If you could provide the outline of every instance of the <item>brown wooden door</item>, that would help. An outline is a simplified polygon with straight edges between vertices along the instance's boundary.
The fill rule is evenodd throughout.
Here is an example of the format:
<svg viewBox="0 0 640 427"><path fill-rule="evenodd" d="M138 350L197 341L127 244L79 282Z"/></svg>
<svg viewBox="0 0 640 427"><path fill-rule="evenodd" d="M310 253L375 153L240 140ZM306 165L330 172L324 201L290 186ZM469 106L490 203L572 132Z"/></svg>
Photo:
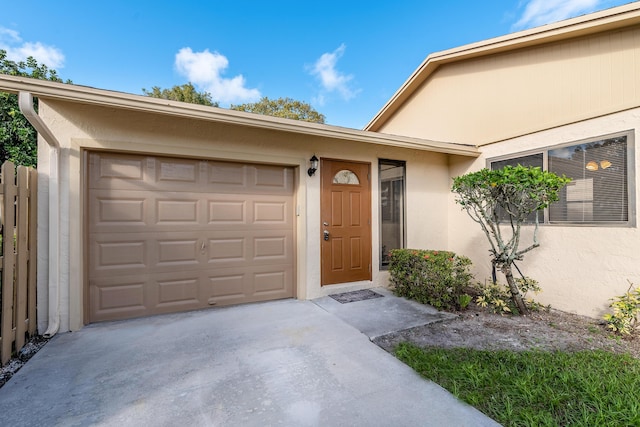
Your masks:
<svg viewBox="0 0 640 427"><path fill-rule="evenodd" d="M371 205L370 182L370 164L326 159L321 159L321 235L322 285L350 282L365 280L371 280Z"/></svg>

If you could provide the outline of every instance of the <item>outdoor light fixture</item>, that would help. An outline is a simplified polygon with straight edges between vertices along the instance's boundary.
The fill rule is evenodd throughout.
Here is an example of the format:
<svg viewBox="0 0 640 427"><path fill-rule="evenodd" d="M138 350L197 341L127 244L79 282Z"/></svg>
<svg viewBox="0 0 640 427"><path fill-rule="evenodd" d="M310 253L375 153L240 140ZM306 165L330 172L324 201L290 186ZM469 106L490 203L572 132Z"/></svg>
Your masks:
<svg viewBox="0 0 640 427"><path fill-rule="evenodd" d="M309 176L313 176L317 170L318 168L318 164L319 160L316 156L315 153L310 160L310 167L307 171Z"/></svg>

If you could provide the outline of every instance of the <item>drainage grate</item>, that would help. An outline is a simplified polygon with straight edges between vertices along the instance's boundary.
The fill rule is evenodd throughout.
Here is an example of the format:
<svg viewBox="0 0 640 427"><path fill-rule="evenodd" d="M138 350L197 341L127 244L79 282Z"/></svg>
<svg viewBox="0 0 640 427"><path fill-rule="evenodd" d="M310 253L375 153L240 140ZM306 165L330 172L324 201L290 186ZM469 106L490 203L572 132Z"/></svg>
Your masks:
<svg viewBox="0 0 640 427"><path fill-rule="evenodd" d="M383 297L384 296L373 291L368 289L361 290L348 292L337 294L330 295L328 296L343 304L360 301L377 298Z"/></svg>

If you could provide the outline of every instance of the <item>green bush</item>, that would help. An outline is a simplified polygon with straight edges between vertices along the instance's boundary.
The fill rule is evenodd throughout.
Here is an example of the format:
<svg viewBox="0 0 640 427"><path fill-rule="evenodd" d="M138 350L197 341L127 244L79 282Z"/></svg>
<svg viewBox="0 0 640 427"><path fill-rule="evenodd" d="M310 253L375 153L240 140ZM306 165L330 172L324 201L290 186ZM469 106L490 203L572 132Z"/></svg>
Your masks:
<svg viewBox="0 0 640 427"><path fill-rule="evenodd" d="M477 305L494 313L501 314L520 314L511 297L511 293L509 288L506 284L489 282L475 284L473 288L478 294L475 300ZM532 292L536 295L541 289L536 280L529 277L515 279L515 283L523 297L523 301L526 307L532 311L537 311L545 307L530 298L525 298L528 292Z"/></svg>
<svg viewBox="0 0 640 427"><path fill-rule="evenodd" d="M393 290L396 295L415 300L422 303L431 305L439 310L458 310L466 308L471 299L465 291L469 286L473 277L470 271L471 261L466 257L457 255L453 252L447 251L406 249L396 249L390 252L391 259L390 266L391 283Z"/></svg>
<svg viewBox="0 0 640 427"><path fill-rule="evenodd" d="M613 314L605 314L603 318L606 322L609 329L616 333L624 335L629 335L635 332L638 324L638 317L640 313L640 288L634 288L634 284L630 283L630 287L625 294L612 299L610 306L613 310Z"/></svg>

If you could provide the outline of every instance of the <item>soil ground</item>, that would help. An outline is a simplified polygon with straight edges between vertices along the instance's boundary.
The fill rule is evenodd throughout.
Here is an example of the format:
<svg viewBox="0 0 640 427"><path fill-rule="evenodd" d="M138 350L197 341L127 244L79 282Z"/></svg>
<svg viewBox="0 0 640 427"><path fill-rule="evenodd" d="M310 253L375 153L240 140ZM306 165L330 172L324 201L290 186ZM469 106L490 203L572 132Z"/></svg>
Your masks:
<svg viewBox="0 0 640 427"><path fill-rule="evenodd" d="M475 306L466 311L458 313L458 319L426 325L383 336L375 340L376 344L391 352L398 343L407 341L424 348L431 347L449 348L460 347L484 350L505 349L515 351L531 350L554 351L575 351L600 349L618 353L628 353L636 358L640 358L640 336L636 335L624 337L615 335L608 331L603 322L599 320L551 309L532 313L526 316L503 316L483 311Z"/></svg>

